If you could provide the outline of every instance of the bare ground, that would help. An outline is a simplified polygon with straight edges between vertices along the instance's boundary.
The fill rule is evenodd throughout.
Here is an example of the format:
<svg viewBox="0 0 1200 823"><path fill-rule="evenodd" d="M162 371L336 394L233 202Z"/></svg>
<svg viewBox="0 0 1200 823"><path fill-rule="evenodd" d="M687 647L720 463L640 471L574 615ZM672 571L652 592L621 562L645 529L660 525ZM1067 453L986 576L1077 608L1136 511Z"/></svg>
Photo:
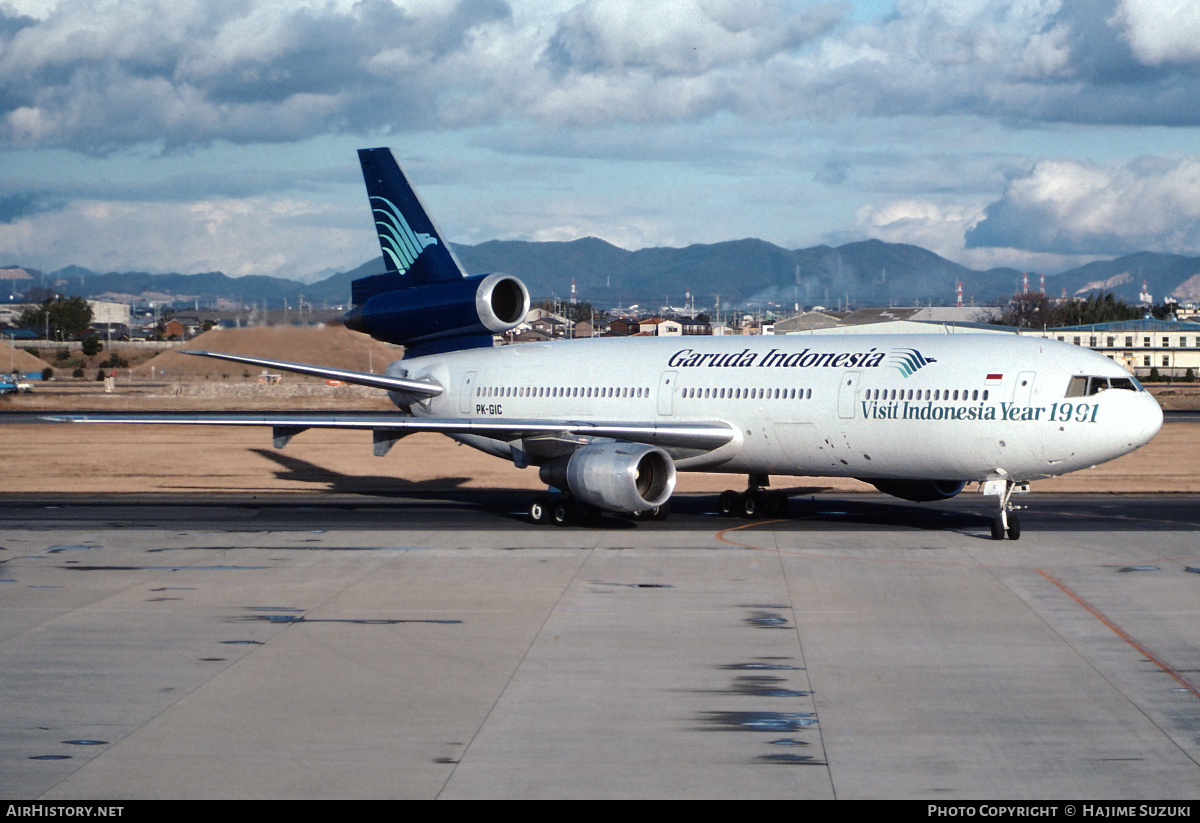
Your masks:
<svg viewBox="0 0 1200 823"><path fill-rule="evenodd" d="M414 435L399 442L384 459L374 458L367 432L308 431L296 437L285 451L273 450L269 432L256 428L80 425L9 425L0 425L0 451L4 456L0 492L281 492L317 489L384 494L461 488L541 489L535 469L522 470L436 435ZM39 386L34 394L0 398L0 424L6 410L294 410L389 410L394 408L382 392L355 386L328 386L323 381L291 375L275 386L257 383L258 369L183 354L173 349L135 368L119 372L116 392L107 395L96 381L57 381ZM380 373L403 352L338 326L264 327L208 332L183 346ZM1152 443L1132 455L1089 470L1035 483L1035 490L1070 492L1200 492L1200 425L1168 424ZM744 485L744 477L733 475L688 473L680 475L680 492L713 492ZM844 491L872 491L867 484L847 479L775 477L773 486ZM1150 387L1165 408L1200 408L1200 387L1179 384ZM12 356L36 359L19 350ZM0 362L8 352L0 347Z"/></svg>
<svg viewBox="0 0 1200 823"><path fill-rule="evenodd" d="M132 493L175 492L238 492L263 493L320 490L383 494L457 489L542 489L534 469L522 470L437 435L413 435L399 442L385 458L374 458L367 432L308 431L296 437L284 451L271 448L270 433L260 428L40 424L36 425L0 424L0 451L4 456L0 493L109 492ZM390 409L383 394L359 388L295 382L272 386L221 386L211 383L122 385L116 394L106 395L96 383L50 385L33 394L5 400L0 410L29 411L45 409L182 410L225 409ZM1173 422L1140 451L1099 467L1035 483L1034 490L1062 492L1200 492L1200 425ZM744 485L743 476L689 473L680 475L679 492L715 492ZM839 491L871 491L867 484L847 479L774 477L772 486Z"/></svg>

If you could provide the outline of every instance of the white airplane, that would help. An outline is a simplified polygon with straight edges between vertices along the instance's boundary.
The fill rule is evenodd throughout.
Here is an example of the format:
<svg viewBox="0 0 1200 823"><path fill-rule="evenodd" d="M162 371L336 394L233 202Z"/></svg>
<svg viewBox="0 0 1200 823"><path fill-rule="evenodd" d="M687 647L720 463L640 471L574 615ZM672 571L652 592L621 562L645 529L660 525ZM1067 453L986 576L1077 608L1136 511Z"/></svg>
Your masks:
<svg viewBox="0 0 1200 823"><path fill-rule="evenodd" d="M308 427L370 429L378 456L412 432L439 432L521 467L538 466L541 480L557 491L535 497L528 511L534 523L568 523L602 511L665 518L678 471L728 472L749 477L746 491L725 491L719 498L720 513L775 517L786 511L787 493L767 491L769 475L854 477L889 494L913 501L946 500L974 481L999 500L991 537L1017 539L1021 531L1011 497L1033 480L1087 468L1131 452L1156 435L1164 418L1157 403L1123 367L1097 353L1065 343L998 334L612 338L493 347L493 335L517 326L529 312L529 293L518 279L502 274L466 276L388 148L358 152L388 272L356 281L346 326L406 347L405 356L378 375L215 352L195 354L386 389L401 413L239 413L59 414L53 419L66 421L272 426L277 448Z"/></svg>

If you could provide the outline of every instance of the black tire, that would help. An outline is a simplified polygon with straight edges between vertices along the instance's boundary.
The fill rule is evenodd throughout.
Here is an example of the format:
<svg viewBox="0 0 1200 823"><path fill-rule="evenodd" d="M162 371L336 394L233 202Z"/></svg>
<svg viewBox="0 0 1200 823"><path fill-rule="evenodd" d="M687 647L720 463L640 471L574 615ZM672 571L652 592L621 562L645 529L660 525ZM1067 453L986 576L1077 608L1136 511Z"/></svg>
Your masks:
<svg viewBox="0 0 1200 823"><path fill-rule="evenodd" d="M764 498L762 494L758 492L748 492L741 498L741 515L747 519L756 519L761 516L764 508Z"/></svg>
<svg viewBox="0 0 1200 823"><path fill-rule="evenodd" d="M993 540L1003 540L1005 536L1005 531L1003 521L1000 516L996 516L991 522L991 536Z"/></svg>
<svg viewBox="0 0 1200 823"><path fill-rule="evenodd" d="M664 521L668 519L670 511L670 502L668 501L662 505L654 508L652 511L652 519L658 521Z"/></svg>
<svg viewBox="0 0 1200 823"><path fill-rule="evenodd" d="M1019 540L1021 532L1018 516L1010 513L1007 518L1008 522L1007 537L1011 540Z"/></svg>
<svg viewBox="0 0 1200 823"><path fill-rule="evenodd" d="M530 505L529 511L529 515L532 522L537 525L546 525L551 521L552 507L549 497L539 496L534 498Z"/></svg>
<svg viewBox="0 0 1200 823"><path fill-rule="evenodd" d="M551 522L557 526L563 526L570 525L574 519L574 514L573 507L569 501L563 500L555 502L552 509Z"/></svg>
<svg viewBox="0 0 1200 823"><path fill-rule="evenodd" d="M741 496L738 492L731 490L726 490L721 493L718 499L718 514L723 517L731 517L740 512L741 508Z"/></svg>

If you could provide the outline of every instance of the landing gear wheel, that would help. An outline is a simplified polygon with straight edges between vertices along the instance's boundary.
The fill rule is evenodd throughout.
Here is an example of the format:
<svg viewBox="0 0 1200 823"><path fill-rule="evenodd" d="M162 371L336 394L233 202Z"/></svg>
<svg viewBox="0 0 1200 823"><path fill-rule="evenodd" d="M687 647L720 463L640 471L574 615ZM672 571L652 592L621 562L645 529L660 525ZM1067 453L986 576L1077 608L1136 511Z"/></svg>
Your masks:
<svg viewBox="0 0 1200 823"><path fill-rule="evenodd" d="M777 518L787 518L789 513L789 500L786 494L778 492L771 495L775 500L775 508L773 516Z"/></svg>
<svg viewBox="0 0 1200 823"><path fill-rule="evenodd" d="M1021 532L1020 525L1017 515L1013 513L1009 513L1007 517L1008 522L1007 535L1010 540L1018 540Z"/></svg>
<svg viewBox="0 0 1200 823"><path fill-rule="evenodd" d="M1006 479L1002 488L997 489L995 483L990 481L981 487L988 494L998 495L999 513L991 523L991 537L995 540L1000 540L1006 537L1011 540L1018 540L1021 533L1020 522L1014 510L1025 508L1011 503L1011 496L1015 491L1028 492L1028 483L1019 483L1011 479ZM986 489L991 486L991 490Z"/></svg>
<svg viewBox="0 0 1200 823"><path fill-rule="evenodd" d="M552 509L551 520L555 526L566 526L573 522L575 513L573 504L569 501L565 500L560 500L555 502Z"/></svg>
<svg viewBox="0 0 1200 823"><path fill-rule="evenodd" d="M552 513L552 507L549 498L543 496L539 496L534 498L530 505L529 511L529 515L532 522L537 525L545 525L550 522Z"/></svg>
<svg viewBox="0 0 1200 823"><path fill-rule="evenodd" d="M669 501L651 510L652 511L651 520L664 521L668 519L670 511L670 503Z"/></svg>
<svg viewBox="0 0 1200 823"><path fill-rule="evenodd" d="M731 490L726 490L721 493L718 499L718 514L723 517L731 517L740 511L741 506L740 496L738 492Z"/></svg>
<svg viewBox="0 0 1200 823"><path fill-rule="evenodd" d="M765 502L764 496L760 492L752 491L745 494L741 500L741 513L744 518L749 519L756 519L762 515Z"/></svg>
<svg viewBox="0 0 1200 823"><path fill-rule="evenodd" d="M993 540L1003 540L1005 536L1005 531L1002 518L1000 516L996 516L991 522L991 536Z"/></svg>

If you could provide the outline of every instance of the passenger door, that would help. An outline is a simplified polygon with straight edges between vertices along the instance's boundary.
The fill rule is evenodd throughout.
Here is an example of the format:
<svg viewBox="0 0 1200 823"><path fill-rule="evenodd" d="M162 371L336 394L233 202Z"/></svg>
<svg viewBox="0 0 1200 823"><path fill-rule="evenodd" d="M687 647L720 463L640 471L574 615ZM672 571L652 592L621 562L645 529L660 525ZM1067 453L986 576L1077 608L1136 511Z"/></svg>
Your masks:
<svg viewBox="0 0 1200 823"><path fill-rule="evenodd" d="M841 380L838 399L838 409L839 417L843 419L853 419L856 414L857 387L860 375L858 371L843 373Z"/></svg>
<svg viewBox="0 0 1200 823"><path fill-rule="evenodd" d="M667 371L662 374L658 390L658 414L665 416L669 416L673 414L673 397L677 375L677 371Z"/></svg>

